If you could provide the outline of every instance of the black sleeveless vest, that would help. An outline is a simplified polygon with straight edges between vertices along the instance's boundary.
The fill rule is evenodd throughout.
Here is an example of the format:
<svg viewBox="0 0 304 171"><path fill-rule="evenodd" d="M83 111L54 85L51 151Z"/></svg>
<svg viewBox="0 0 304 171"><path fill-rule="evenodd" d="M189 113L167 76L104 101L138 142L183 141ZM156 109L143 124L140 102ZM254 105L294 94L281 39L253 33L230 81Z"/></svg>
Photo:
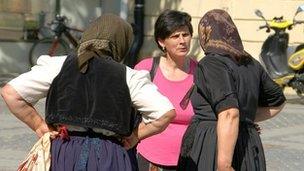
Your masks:
<svg viewBox="0 0 304 171"><path fill-rule="evenodd" d="M117 63L109 57L92 58L89 62L88 69L85 74L80 73L78 68L76 55L69 55L64 63L60 72L53 81L49 90L46 101L46 122L49 124L65 124L85 127L86 128L101 128L109 130L123 136L127 136L131 134L134 124L135 116L131 112L131 100L128 86L126 82L126 67L122 64Z"/></svg>

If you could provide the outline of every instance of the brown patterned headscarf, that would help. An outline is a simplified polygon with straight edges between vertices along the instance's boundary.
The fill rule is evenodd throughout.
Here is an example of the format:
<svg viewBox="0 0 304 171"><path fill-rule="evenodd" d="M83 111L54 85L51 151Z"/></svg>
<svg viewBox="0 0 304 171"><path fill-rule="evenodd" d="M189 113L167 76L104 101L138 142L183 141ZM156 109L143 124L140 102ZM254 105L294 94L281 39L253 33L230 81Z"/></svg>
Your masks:
<svg viewBox="0 0 304 171"><path fill-rule="evenodd" d="M209 11L201 18L198 29L199 37L200 44L205 53L215 53L224 55L228 55L238 61L244 57L250 56L244 49L242 42L237 29L229 14L225 10L215 9Z"/></svg>
<svg viewBox="0 0 304 171"><path fill-rule="evenodd" d="M105 14L98 18L92 23L89 26L84 32L80 41L80 45L77 52L78 58L78 63L80 72L85 73L87 69L89 60L94 57L109 56L113 58L114 60L119 62L123 60L130 48L133 40L133 33L131 25L124 20L117 16L112 14Z"/></svg>

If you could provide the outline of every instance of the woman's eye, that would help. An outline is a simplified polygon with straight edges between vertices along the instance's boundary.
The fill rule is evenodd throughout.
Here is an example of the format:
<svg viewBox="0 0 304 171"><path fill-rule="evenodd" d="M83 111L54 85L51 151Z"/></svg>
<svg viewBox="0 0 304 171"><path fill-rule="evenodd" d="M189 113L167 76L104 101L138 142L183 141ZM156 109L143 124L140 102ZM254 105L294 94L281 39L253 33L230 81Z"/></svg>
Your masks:
<svg viewBox="0 0 304 171"><path fill-rule="evenodd" d="M185 33L184 32L183 37L187 37L191 35L189 33Z"/></svg>
<svg viewBox="0 0 304 171"><path fill-rule="evenodd" d="M171 36L171 37L176 39L177 37L178 39L179 35L175 35Z"/></svg>

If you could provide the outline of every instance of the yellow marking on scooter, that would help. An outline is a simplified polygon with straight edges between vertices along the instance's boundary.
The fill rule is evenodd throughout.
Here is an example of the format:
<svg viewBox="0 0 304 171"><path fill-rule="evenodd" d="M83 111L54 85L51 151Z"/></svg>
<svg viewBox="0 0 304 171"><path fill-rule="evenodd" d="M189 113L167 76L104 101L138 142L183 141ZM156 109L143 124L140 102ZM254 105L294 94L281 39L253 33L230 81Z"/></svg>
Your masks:
<svg viewBox="0 0 304 171"><path fill-rule="evenodd" d="M286 75L286 76L279 78L273 80L282 87L284 87L286 84L287 86L287 84L294 76L294 74L289 74L291 75Z"/></svg>
<svg viewBox="0 0 304 171"><path fill-rule="evenodd" d="M275 20L273 20L268 23L270 27L277 28L281 29L289 27L289 26L293 25L293 22L291 21L284 20L279 22Z"/></svg>
<svg viewBox="0 0 304 171"><path fill-rule="evenodd" d="M297 52L293 54L289 57L288 62L289 66L294 70L299 70L303 68L304 64L304 49L300 50Z"/></svg>

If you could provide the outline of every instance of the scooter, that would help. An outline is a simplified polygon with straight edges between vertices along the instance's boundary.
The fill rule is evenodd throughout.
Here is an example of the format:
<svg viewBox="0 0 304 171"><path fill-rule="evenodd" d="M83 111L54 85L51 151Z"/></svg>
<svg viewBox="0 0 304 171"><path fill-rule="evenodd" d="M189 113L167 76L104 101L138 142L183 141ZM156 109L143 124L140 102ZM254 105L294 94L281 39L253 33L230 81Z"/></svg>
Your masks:
<svg viewBox="0 0 304 171"><path fill-rule="evenodd" d="M283 16L279 17L274 17L271 21L267 21L260 10L256 10L255 14L266 22L266 24L259 27L259 30L266 29L267 34L273 29L274 33L269 35L263 44L260 55L260 59L261 63L265 66L266 70L272 79L277 83L284 89L286 87L292 87L301 98L304 98L304 43L297 46L294 52L288 57L287 52L289 40L289 35L285 30L292 30L294 26L304 23L304 21L294 20L297 14L304 11L304 4L298 7L292 21L287 20L283 19Z"/></svg>

